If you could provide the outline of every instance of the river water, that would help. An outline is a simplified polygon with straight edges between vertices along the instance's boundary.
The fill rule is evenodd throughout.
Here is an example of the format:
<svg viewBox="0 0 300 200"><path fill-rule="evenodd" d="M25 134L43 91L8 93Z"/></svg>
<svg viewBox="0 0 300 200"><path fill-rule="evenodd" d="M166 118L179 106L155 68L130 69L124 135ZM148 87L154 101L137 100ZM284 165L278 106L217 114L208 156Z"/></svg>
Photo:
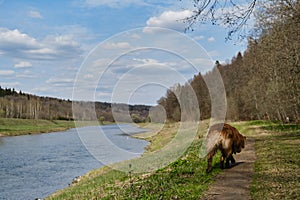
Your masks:
<svg viewBox="0 0 300 200"><path fill-rule="evenodd" d="M145 130L126 124L121 125L115 125L83 127L78 129L71 129L67 131L35 135L29 135L10 137L0 137L0 199L20 199L24 200L28 199L43 198L60 189L67 187L72 181L74 177L85 174L93 169L103 166L104 164L94 158L86 148L87 144L84 145L81 138L84 132L87 132L90 140L95 142L97 138L96 147L104 159L106 164L107 160L111 160L112 162L116 162L140 156L148 144L146 141L135 139L129 136L131 134L144 131ZM128 157L117 153L111 153L111 149L107 148L107 142L130 153ZM103 137L107 139L99 141Z"/></svg>

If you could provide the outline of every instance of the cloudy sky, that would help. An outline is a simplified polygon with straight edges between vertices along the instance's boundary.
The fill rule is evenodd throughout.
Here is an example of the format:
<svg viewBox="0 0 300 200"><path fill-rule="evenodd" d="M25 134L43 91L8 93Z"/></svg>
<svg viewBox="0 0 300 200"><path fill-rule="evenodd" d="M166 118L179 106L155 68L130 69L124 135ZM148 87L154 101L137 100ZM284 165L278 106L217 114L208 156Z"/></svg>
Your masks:
<svg viewBox="0 0 300 200"><path fill-rule="evenodd" d="M223 62L246 48L245 43L234 45L234 41L224 42L228 32L222 27L211 26L207 24L200 24L195 27L195 31L184 33L185 25L181 20L191 15L189 0L183 2L170 0L163 1L153 0L70 0L50 1L0 0L0 87L5 88L13 88L17 90L42 96L48 96L68 99L131 103L132 104L155 104L160 97L165 94L167 88L172 86L176 83L184 83L200 72L204 73L210 69L216 60Z"/></svg>

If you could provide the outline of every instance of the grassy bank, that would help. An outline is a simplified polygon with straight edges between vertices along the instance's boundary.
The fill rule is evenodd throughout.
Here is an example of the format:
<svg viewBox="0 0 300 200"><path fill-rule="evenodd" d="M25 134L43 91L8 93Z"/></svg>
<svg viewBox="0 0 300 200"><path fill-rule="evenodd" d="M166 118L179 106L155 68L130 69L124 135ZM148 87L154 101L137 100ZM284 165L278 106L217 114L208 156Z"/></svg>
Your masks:
<svg viewBox="0 0 300 200"><path fill-rule="evenodd" d="M34 134L52 132L67 130L67 129L76 127L73 121L55 120L44 120L24 119L4 118L0 118L0 135L3 136L13 136L30 134ZM86 121L84 122L79 122L78 124L79 126L98 125L98 122L90 121Z"/></svg>
<svg viewBox="0 0 300 200"><path fill-rule="evenodd" d="M129 168L128 172L121 171L106 167L93 171L85 175L80 182L60 191L47 199L54 199L198 199L212 181L214 174L221 172L218 168L219 164L215 163L213 173L209 174L205 173L207 161L199 158L199 152L202 136L205 132L207 126L207 122L203 122L200 126L199 132L194 141L185 153L176 161L160 169L150 172L136 174L133 168ZM137 136L152 142L147 148L147 151L142 158L116 164L115 166L119 167L121 166L128 167L129 163L133 166L143 163L143 165L154 164L155 161L149 162L144 161L146 155L156 151L160 149L167 144L171 144L170 148L174 147L172 141L177 132L178 124L167 124L157 133L159 126L154 124L152 128L154 131L142 134ZM214 161L218 162L219 154Z"/></svg>
<svg viewBox="0 0 300 200"><path fill-rule="evenodd" d="M80 182L73 185L58 192L47 198L52 200L57 199L199 199L203 193L213 181L214 175L220 172L219 167L219 153L214 159L214 168L211 174L206 175L205 170L207 164L205 159L200 159L198 155L201 143L201 139L207 127L207 122L202 122L199 127L199 130L194 141L185 153L178 159L165 167L150 173L143 173L137 174L133 173L134 169L129 168L127 172L117 170L107 167L95 170L83 176ZM257 160L255 164L255 174L251 188L251 194L254 199L297 199L299 195L300 182L299 177L299 159L300 129L299 125L281 125L270 122L258 121L252 121L250 122L243 122L231 123L236 127L245 135L256 139L256 148ZM152 143L147 147L145 155L157 151L173 140L178 128L178 124L166 124L163 129L157 132L161 127L155 124L150 127L153 131L135 136L147 140ZM128 168L129 163L138 163L140 159L134 159L136 160L119 163L114 166L123 166ZM142 156L142 164L147 165Z"/></svg>
<svg viewBox="0 0 300 200"><path fill-rule="evenodd" d="M254 199L298 199L300 195L300 153L299 149L300 141L300 125L283 124L278 124L270 122L255 121L246 123L246 125L252 127L252 129L256 129L256 134L254 135L256 142L256 150L257 160L255 163L255 173L251 189L251 194Z"/></svg>
<svg viewBox="0 0 300 200"><path fill-rule="evenodd" d="M251 195L253 199L298 199L300 195L300 153L299 149L300 141L300 125L290 124L281 124L268 121L248 121L250 122L234 123L234 125L244 134L255 139L255 146L257 159L254 165L255 169L255 172L250 190Z"/></svg>

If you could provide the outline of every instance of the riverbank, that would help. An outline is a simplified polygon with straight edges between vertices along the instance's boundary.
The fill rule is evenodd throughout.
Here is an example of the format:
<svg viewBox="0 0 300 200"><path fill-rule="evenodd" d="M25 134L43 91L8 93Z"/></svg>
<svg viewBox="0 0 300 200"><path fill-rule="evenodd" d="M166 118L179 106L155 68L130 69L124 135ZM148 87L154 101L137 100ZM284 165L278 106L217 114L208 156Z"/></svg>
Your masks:
<svg viewBox="0 0 300 200"><path fill-rule="evenodd" d="M208 125L208 121L200 123L198 132L195 140L188 149L179 159L165 167L149 173L143 173L135 174L132 169L127 172L116 170L110 167L104 167L90 172L82 177L79 183L74 184L69 187L59 191L47 198L52 200L57 199L197 199L201 198L212 185L220 173L230 173L228 169L223 171L219 169L219 164L220 152L215 156L213 161L213 172L206 175L205 170L207 163L206 159L199 158L199 151L203 136ZM251 194L251 198L258 199L266 198L269 194L268 191L272 191L272 195L274 198L284 194L290 197L296 197L299 192L299 166L299 155L296 147L300 144L299 137L300 125L283 125L262 121L252 121L248 122L242 122L230 123L234 126L250 140L255 142L255 147L257 160L254 164L254 175L251 185L246 187L249 195ZM177 132L178 124L174 123L172 124L165 124L162 130L158 131L158 125L153 125L153 130L149 132L136 135L136 137L146 139L152 143L146 148L144 156L163 147L173 139ZM131 161L120 162L115 166L128 166ZM271 176L275 168L284 174L280 177L276 174ZM239 171L233 167L230 171ZM214 193L220 193L220 191L214 191L208 190ZM223 191L221 195L225 194L228 191ZM286 191L291 191L289 195Z"/></svg>
<svg viewBox="0 0 300 200"><path fill-rule="evenodd" d="M208 174L205 171L207 163L206 159L199 159L199 151L203 136L206 132L208 121L200 123L198 131L194 141L184 153L176 161L156 170L150 172L138 173L136 166L148 167L155 164L155 162L161 162L161 159L153 160L146 162L148 155L154 152L158 152L168 144L170 148L177 149L178 143L172 143L172 141L177 134L179 123L166 123L160 131L160 124L155 124L144 126L152 129L152 131L136 135L134 136L151 142L146 148L145 153L139 158L115 164L109 167L104 167L93 171L81 177L80 182L72 185L69 187L59 191L47 198L52 200L55 199L148 199L173 199L171 198L183 199L186 197L197 199L207 189L209 184L213 181L213 177L221 171L218 167L215 167L212 173ZM217 155L214 161L214 166L218 166L220 155Z"/></svg>
<svg viewBox="0 0 300 200"><path fill-rule="evenodd" d="M46 120L36 119L38 120L32 119L26 119L4 118L0 118L0 137L7 136L12 136L25 135L36 134L54 132L63 131L72 128L84 126L88 126L99 125L99 121L84 121L76 122L76 127L74 121L58 120Z"/></svg>

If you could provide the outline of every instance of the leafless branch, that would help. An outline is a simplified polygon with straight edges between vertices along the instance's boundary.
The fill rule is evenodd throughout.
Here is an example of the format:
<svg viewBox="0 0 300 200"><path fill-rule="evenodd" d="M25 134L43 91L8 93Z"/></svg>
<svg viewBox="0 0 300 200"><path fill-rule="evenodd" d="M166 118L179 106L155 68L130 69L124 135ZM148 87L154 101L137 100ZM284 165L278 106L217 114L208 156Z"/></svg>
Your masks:
<svg viewBox="0 0 300 200"><path fill-rule="evenodd" d="M225 26L228 30L228 34L226 39L231 39L234 34L240 32L244 28L252 14L256 4L257 0L253 0L247 5L240 5L234 0L193 0L193 5L194 9L193 14L189 17L183 20L187 25L185 30L193 30L194 25L197 23L206 23L210 21L212 25L221 25Z"/></svg>

